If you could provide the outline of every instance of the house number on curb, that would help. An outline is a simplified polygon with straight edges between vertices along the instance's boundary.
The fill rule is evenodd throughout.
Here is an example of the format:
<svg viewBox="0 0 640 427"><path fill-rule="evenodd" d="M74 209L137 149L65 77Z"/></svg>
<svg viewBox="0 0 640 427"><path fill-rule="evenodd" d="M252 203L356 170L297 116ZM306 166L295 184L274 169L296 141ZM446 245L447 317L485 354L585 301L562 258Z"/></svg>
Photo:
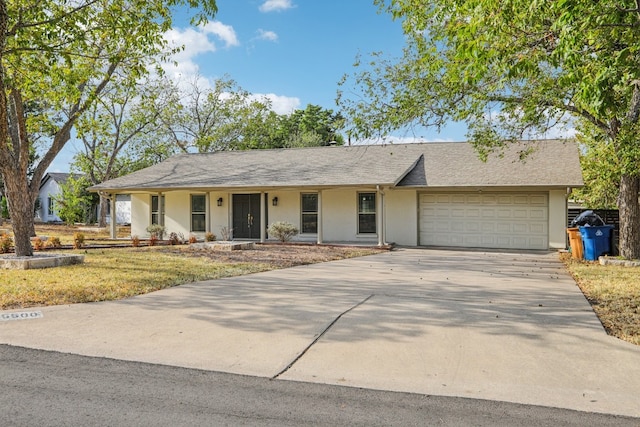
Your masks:
<svg viewBox="0 0 640 427"><path fill-rule="evenodd" d="M0 321L23 320L34 319L43 317L43 313L40 311L32 311L28 312L22 312L6 313L0 314Z"/></svg>

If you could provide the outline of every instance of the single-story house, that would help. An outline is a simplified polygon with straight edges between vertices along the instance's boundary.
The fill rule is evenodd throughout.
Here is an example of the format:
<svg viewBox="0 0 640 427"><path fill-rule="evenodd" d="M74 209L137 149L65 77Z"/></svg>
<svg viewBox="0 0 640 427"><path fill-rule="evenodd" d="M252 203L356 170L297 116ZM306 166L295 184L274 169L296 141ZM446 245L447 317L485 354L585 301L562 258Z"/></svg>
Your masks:
<svg viewBox="0 0 640 427"><path fill-rule="evenodd" d="M502 155L492 155L483 163L470 143L435 143L337 146L307 148L237 151L177 155L151 167L93 186L90 190L111 194L124 193L131 194L132 235L147 236L146 228L151 224L164 225L167 233L173 232L202 237L209 231L220 237L222 229L229 231L233 239L269 240L267 225L277 221L286 221L298 227L301 233L293 240L323 243L346 243L385 244L544 250L566 247L567 198L572 188L583 185L577 144L571 141L543 140L510 145ZM523 159L522 154L530 149L535 150Z"/></svg>

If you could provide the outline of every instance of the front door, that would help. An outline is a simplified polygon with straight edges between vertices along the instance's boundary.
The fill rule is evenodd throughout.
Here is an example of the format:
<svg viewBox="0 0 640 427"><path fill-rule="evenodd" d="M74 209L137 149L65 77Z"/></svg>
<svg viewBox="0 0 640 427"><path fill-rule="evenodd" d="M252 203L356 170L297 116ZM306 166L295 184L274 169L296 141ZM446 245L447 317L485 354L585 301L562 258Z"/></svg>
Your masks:
<svg viewBox="0 0 640 427"><path fill-rule="evenodd" d="M233 194L232 211L233 209L233 227L232 234L234 239L259 239L261 227L260 220L260 194Z"/></svg>

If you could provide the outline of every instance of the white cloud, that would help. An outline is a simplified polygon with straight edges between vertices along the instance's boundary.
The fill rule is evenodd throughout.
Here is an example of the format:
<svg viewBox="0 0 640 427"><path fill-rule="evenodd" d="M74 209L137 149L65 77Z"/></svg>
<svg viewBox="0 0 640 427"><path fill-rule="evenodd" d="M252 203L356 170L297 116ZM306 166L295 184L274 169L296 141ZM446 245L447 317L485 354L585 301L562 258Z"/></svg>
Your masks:
<svg viewBox="0 0 640 427"><path fill-rule="evenodd" d="M275 41L274 42L278 40L278 36L275 32L271 31L267 31L262 29L258 29L258 39L262 40L273 41Z"/></svg>
<svg viewBox="0 0 640 427"><path fill-rule="evenodd" d="M224 24L218 21L213 21L208 23L202 28L205 33L210 34L214 34L220 39L225 42L225 47L231 47L240 45L235 32L232 26Z"/></svg>
<svg viewBox="0 0 640 427"><path fill-rule="evenodd" d="M259 8L260 11L265 13L269 12L286 10L295 7L291 0L266 0Z"/></svg>
<svg viewBox="0 0 640 427"><path fill-rule="evenodd" d="M370 138L358 140L352 140L351 143L353 145L373 145L396 144L423 143L452 142L455 142L451 139L439 138L430 139L426 139L421 137L409 136L386 135L388 136L374 138Z"/></svg>
<svg viewBox="0 0 640 427"><path fill-rule="evenodd" d="M252 99L260 100L266 98L271 101L271 109L278 114L290 114L295 110L299 108L301 103L299 98L295 97L289 97L270 93L268 94L252 94Z"/></svg>
<svg viewBox="0 0 640 427"><path fill-rule="evenodd" d="M232 26L226 25L218 21L214 21L200 27L181 29L175 28L166 32L164 36L171 48L185 47L170 58L178 64L165 64L163 67L170 77L174 79L188 78L199 74L199 67L195 61L196 56L206 53L214 53L217 49L215 39L221 40L225 47L229 48L240 44Z"/></svg>

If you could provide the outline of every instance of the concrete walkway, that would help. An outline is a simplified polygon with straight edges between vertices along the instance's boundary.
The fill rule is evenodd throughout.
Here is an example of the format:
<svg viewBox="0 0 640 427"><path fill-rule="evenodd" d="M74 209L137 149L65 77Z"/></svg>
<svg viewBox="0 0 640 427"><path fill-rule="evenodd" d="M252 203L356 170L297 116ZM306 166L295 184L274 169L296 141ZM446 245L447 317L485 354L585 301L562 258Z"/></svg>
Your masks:
<svg viewBox="0 0 640 427"><path fill-rule="evenodd" d="M391 253L186 285L121 301L0 312L0 316L20 312L41 312L43 317L27 320L0 321L0 343L40 349L284 379L418 393L497 400L640 417L640 348L607 336L583 295L553 254L526 254L400 249Z"/></svg>

